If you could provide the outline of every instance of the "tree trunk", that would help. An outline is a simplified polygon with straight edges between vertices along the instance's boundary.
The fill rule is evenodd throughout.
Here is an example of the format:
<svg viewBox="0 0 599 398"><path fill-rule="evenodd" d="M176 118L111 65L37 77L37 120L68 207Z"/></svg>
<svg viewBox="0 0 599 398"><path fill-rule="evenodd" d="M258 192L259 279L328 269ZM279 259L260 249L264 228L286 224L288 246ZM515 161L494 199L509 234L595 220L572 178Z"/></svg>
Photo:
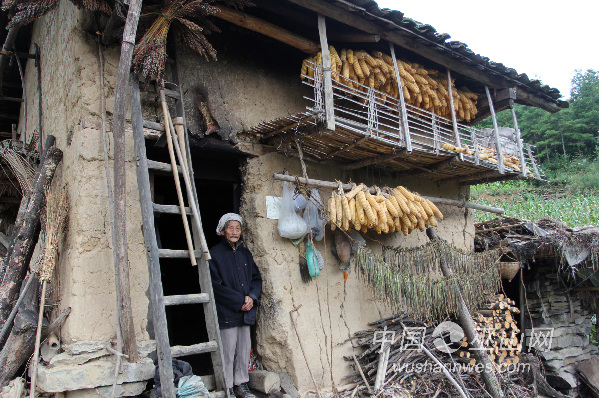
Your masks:
<svg viewBox="0 0 599 398"><path fill-rule="evenodd" d="M33 350L34 339L36 331L38 318L38 291L39 283L35 276L32 285L28 291L24 293L24 298L15 318L12 332L0 353L0 387L3 387L14 375L31 354Z"/></svg>
<svg viewBox="0 0 599 398"><path fill-rule="evenodd" d="M139 358L135 336L130 296L129 275L129 266L127 254L126 211L126 179L125 137L124 130L128 82L142 0L131 0L124 29L119 65L117 75L113 121L114 151L114 199L115 223L113 232L115 236L115 253L117 259L115 281L118 288L116 294L121 313L120 318L120 325L123 343L123 353L127 355L130 362L137 362Z"/></svg>
<svg viewBox="0 0 599 398"><path fill-rule="evenodd" d="M4 387L8 382L16 376L17 372L29 359L32 355L34 351L38 312L37 310L28 309L26 310L20 310L15 321L15 325L11 334L0 354L0 388ZM42 329L41 341L45 340L51 333L58 331L66 319L70 312L70 308L67 308L48 326ZM37 306L37 294L33 300Z"/></svg>
<svg viewBox="0 0 599 398"><path fill-rule="evenodd" d="M467 337L469 342L473 348L478 363L483 365L482 376L487 391L493 398L503 398L504 395L495 373L493 370L493 365L480 341L474 322L460 290L458 284L456 293L459 295L459 315L460 323ZM442 258L440 263L444 277L450 277L453 273L445 258ZM430 240L435 240L440 239L432 226L427 229L427 235Z"/></svg>
<svg viewBox="0 0 599 398"><path fill-rule="evenodd" d="M39 235L39 219L45 199L45 190L50 184L57 166L62 158L62 151L55 147L49 147L47 151L47 155L40 167L39 177L34 183L30 198L22 215L22 221L12 241L12 250L5 260L5 273L0 284L0 328L4 325L18 296L19 289L26 274L33 251Z"/></svg>

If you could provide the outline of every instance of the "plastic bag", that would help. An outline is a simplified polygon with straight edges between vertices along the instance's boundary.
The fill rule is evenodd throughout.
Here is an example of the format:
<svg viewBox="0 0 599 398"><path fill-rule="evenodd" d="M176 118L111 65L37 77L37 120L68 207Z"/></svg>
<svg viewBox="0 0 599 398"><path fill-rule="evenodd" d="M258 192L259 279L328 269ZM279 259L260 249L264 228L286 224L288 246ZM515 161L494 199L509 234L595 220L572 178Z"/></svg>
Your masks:
<svg viewBox="0 0 599 398"><path fill-rule="evenodd" d="M307 224L309 224L313 239L317 241L321 241L324 237L324 231L325 221L322 219L320 209L323 207L320 195L317 189L315 188L311 190L310 199L307 206L305 211L303 217ZM318 206L315 204L316 202Z"/></svg>
<svg viewBox="0 0 599 398"><path fill-rule="evenodd" d="M294 211L298 213L305 209L307 204L306 198L301 194L298 194L294 200Z"/></svg>
<svg viewBox="0 0 599 398"><path fill-rule="evenodd" d="M200 376L192 375L188 376L181 377L178 384L178 388L175 395L179 398L209 397L209 392L202 380Z"/></svg>
<svg viewBox="0 0 599 398"><path fill-rule="evenodd" d="M317 255L317 251L308 240L306 250L306 254L305 254L308 267L309 273L311 277L319 276L321 267L320 268L319 260Z"/></svg>
<svg viewBox="0 0 599 398"><path fill-rule="evenodd" d="M301 216L297 215L294 209L293 196L292 191L288 182L282 182L283 192L280 202L279 213L278 230L280 237L291 239L299 239L308 233L309 229L308 225Z"/></svg>
<svg viewBox="0 0 599 398"><path fill-rule="evenodd" d="M325 264L324 259L321 253L318 249L314 247L314 253L317 259L318 263L318 267L320 271L322 271L324 267Z"/></svg>

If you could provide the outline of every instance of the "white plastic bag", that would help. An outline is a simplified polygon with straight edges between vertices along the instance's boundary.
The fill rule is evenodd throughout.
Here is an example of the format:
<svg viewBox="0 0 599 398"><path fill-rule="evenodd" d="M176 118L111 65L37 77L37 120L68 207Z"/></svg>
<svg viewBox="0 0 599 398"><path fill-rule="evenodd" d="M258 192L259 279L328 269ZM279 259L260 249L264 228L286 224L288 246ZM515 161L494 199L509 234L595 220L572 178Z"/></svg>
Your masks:
<svg viewBox="0 0 599 398"><path fill-rule="evenodd" d="M313 239L317 241L321 241L324 237L324 229L325 223L321 216L320 208L321 210L323 207L320 195L317 189L315 188L311 190L310 199L307 206L305 211L303 217L306 222L310 227ZM316 202L318 206L315 204Z"/></svg>
<svg viewBox="0 0 599 398"><path fill-rule="evenodd" d="M301 211L305 209L307 204L306 199L302 194L298 194L294 200L294 209L296 213L300 213Z"/></svg>
<svg viewBox="0 0 599 398"><path fill-rule="evenodd" d="M283 182L283 194L280 203L279 213L278 230L280 236L284 238L293 239L299 239L308 233L309 229L308 225L301 216L295 213L294 207L293 194L289 182Z"/></svg>

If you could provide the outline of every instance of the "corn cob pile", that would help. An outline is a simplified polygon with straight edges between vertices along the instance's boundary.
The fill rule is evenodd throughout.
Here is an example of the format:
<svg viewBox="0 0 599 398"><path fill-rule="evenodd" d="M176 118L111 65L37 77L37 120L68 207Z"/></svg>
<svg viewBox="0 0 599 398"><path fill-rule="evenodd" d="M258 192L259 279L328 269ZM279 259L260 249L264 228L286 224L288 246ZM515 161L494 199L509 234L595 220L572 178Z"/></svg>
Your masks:
<svg viewBox="0 0 599 398"><path fill-rule="evenodd" d="M383 93L379 98L383 103L390 97L397 99L399 95L399 90L391 56L375 50L369 54L365 51L354 51L350 49L342 49L339 54L333 46L329 46L333 84L342 83L355 90L364 91L363 85L375 88ZM451 118L449 96L446 75L434 69L427 69L416 63L411 63L397 59L398 66L405 102L433 112L441 116ZM456 116L459 120L468 121L473 120L477 112L476 103L478 96L466 88L456 89L452 81L452 89L454 105ZM304 59L300 73L303 80L306 76L311 79L314 75L314 70L307 65L311 62L322 65L322 55L320 51L315 57Z"/></svg>
<svg viewBox="0 0 599 398"><path fill-rule="evenodd" d="M367 232L370 228L380 234L401 231L405 236L417 228L422 231L428 226L437 226L437 218L443 219L443 215L431 201L411 192L404 187L378 189L376 194L372 195L363 183L346 193L334 191L328 202L329 221L332 230L339 228L345 231L352 230Z"/></svg>
<svg viewBox="0 0 599 398"><path fill-rule="evenodd" d="M480 151L478 155L480 159L485 160L497 164L498 161L495 149L484 147L480 147ZM510 155L503 153L504 166L509 167L517 171L521 171L520 159L514 155ZM469 155L475 155L475 151L471 149L467 144L462 147L457 147L451 144L447 143L442 143L441 146L444 149L458 153L465 153ZM527 165L526 169L528 174L532 176L529 178L535 178L531 171Z"/></svg>

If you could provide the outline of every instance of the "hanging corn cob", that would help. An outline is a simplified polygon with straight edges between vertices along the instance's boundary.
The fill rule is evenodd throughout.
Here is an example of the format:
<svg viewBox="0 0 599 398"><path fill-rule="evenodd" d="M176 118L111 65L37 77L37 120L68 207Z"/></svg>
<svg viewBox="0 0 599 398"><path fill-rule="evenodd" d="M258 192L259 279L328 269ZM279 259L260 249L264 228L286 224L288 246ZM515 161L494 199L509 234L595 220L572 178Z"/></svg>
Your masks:
<svg viewBox="0 0 599 398"><path fill-rule="evenodd" d="M383 103L393 98L399 98L399 87L396 80L392 58L386 54L379 51L368 52L361 50L343 49L338 53L333 46L329 46L331 57L331 67L333 79L333 84L344 84L350 88L360 91L366 91L369 86L383 92L377 96ZM405 101L410 104L429 110L441 116L451 118L451 114L447 78L437 70L424 68L422 65L398 59L397 63ZM473 120L477 113L476 105L478 96L465 87L457 89L452 80L452 88L455 112L458 119L465 121ZM315 57L305 59L302 64L301 79L314 77L313 63L322 65L322 55L320 51Z"/></svg>
<svg viewBox="0 0 599 398"><path fill-rule="evenodd" d="M483 147L479 147L478 158L497 164L498 162L496 150L492 148ZM516 156L503 153L503 160L504 166L511 168L519 172L521 169L520 159ZM457 147L448 143L441 143L441 148L458 153L465 153L469 155L475 155L475 151L471 149L467 144L462 147ZM531 179L535 176L527 165L526 170Z"/></svg>
<svg viewBox="0 0 599 398"><path fill-rule="evenodd" d="M345 231L353 229L366 232L370 229L379 233L402 232L405 236L417 228L423 231L427 226L437 226L437 219L442 219L443 215L431 201L423 198L402 186L394 188L385 187L381 189L375 188L377 194L371 194L365 184L360 184L345 194L341 188L334 192L328 202L329 220L332 230L339 228Z"/></svg>

